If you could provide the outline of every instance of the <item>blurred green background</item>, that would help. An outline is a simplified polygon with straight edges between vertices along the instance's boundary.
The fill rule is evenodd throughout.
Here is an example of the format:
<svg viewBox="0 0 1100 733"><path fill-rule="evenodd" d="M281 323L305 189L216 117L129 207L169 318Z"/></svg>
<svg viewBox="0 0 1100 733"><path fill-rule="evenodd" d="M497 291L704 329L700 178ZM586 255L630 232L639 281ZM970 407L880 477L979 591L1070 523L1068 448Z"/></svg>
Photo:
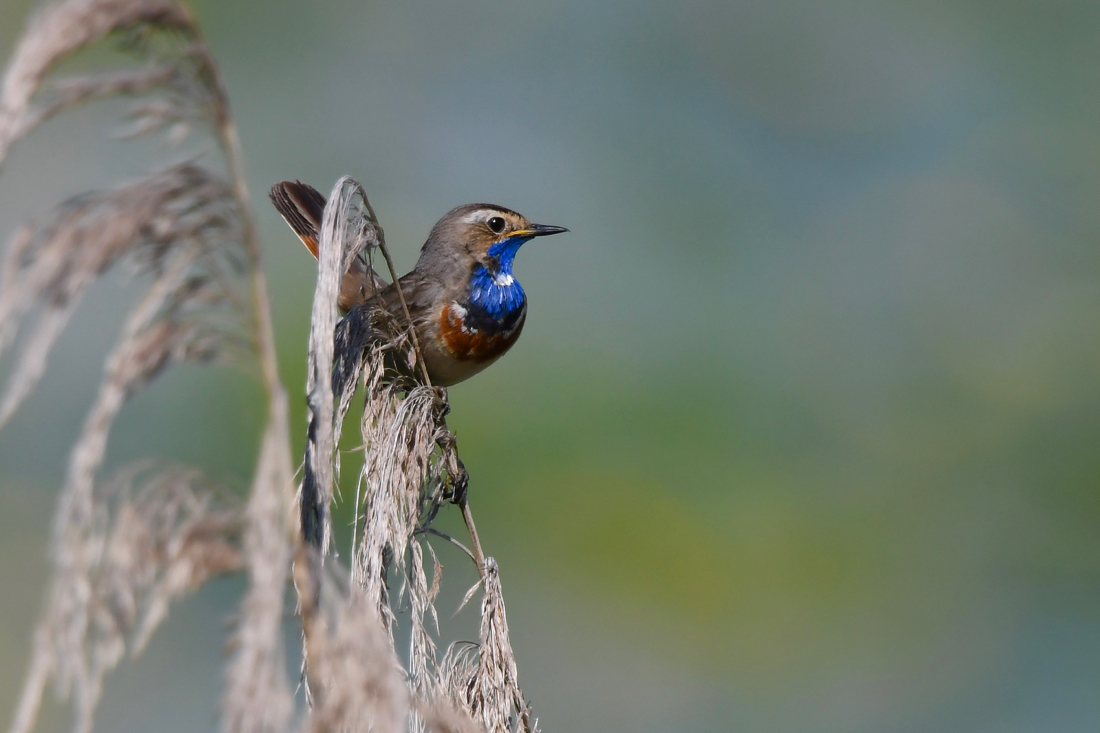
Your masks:
<svg viewBox="0 0 1100 733"><path fill-rule="evenodd" d="M371 195L401 269L410 268L432 223L453 205L495 201L573 233L527 246L516 266L531 302L524 339L494 368L450 392L482 540L499 560L522 683L546 731L1096 731L1100 714L1100 3L1069 0L637 2L202 2L192 4L227 78L265 240L283 374L293 394L301 394L314 264L262 196L272 181L297 177L327 191L340 174L358 177ZM5 723L16 698L46 580L48 526L65 461L132 290L116 274L96 288L62 340L42 387L0 438L0 711ZM225 634L243 583L220 580L177 607L144 656L109 678L98 720L103 731L216 731ZM110 460L162 452L196 462L242 486L251 469L260 417L259 391L243 377L180 368L129 407L118 427ZM62 195L149 169L148 160L107 140L110 107L60 118L16 149L0 177L0 233ZM444 623L473 577L457 554L441 549L449 595L440 606ZM7 0L0 7L0 49L6 59L31 3ZM303 398L294 399L297 448L304 432ZM41 729L64 729L65 715L55 708Z"/></svg>

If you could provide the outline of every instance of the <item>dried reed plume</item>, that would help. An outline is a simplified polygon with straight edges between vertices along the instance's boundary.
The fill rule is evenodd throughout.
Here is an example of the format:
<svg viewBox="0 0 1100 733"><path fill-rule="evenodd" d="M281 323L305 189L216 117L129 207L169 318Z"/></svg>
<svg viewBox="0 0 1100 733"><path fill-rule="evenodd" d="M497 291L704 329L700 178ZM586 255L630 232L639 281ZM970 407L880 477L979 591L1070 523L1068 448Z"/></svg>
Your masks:
<svg viewBox="0 0 1100 733"><path fill-rule="evenodd" d="M292 488L285 392L278 378L266 288L236 138L218 72L190 16L174 2L142 0L70 0L49 5L30 22L10 61L0 93L0 163L13 144L47 118L93 98L133 95L131 136L169 129L177 137L191 127L202 128L220 144L225 174L193 160L172 164L135 183L75 197L15 234L0 276L0 349L10 348L20 330L25 334L0 405L0 423L8 418L37 384L52 345L93 280L119 262L151 277L153 283L131 314L107 363L99 391L72 452L54 523L52 553L55 570L34 642L30 668L11 730L18 733L31 729L47 682L52 679L62 695L73 695L76 731L90 731L104 673L118 661L128 634L136 652L163 616L169 600L214 574L247 566L253 580L244 604L226 700L226 730L283 729L292 713L291 683L284 672L279 623L293 535L288 520ZM189 472L147 469L150 492L106 492L95 489L111 426L124 403L170 365L183 361L235 362L250 355L260 366L269 401L268 423L247 509L217 509L208 483ZM90 76L58 79L50 75L59 62L83 48L110 37L135 59L135 66ZM145 555L140 573L125 572L129 559L119 538L133 533L133 544L143 536L165 550ZM184 487L190 492L184 516L157 515L183 500Z"/></svg>
<svg viewBox="0 0 1100 733"><path fill-rule="evenodd" d="M341 178L325 209L308 355L308 434L296 517L285 391L277 373L269 303L237 138L219 73L190 14L171 0L56 0L34 17L16 48L0 90L0 166L12 145L47 119L95 98L131 97L127 137L163 132L177 143L197 131L219 149L163 165L141 180L73 197L14 233L0 276L0 358L11 352L8 383L0 396L0 427L36 388L55 342L96 278L120 264L145 277L149 285L126 319L69 462L55 517L51 545L53 573L34 639L30 667L10 731L27 733L33 726L48 682L73 703L75 732L91 731L104 676L126 654L140 652L175 599L217 574L247 570L250 578L227 667L222 729L234 733L308 731L530 731L536 728L517 682L496 561L483 555L466 497L467 477L446 422L447 393L429 383L405 306L395 314L367 303L338 320L336 304L341 276L351 267L370 267L376 252L384 256L391 279L396 279L379 223L359 183ZM153 460L133 464L104 479L100 476L113 423L127 402L166 369L181 362L226 364L258 370L267 394L267 419L247 503L236 500L197 469ZM445 537L430 525L448 502L458 505L472 537L468 553L477 565L482 593L480 638L438 657L439 623L435 608L443 570L429 540ZM337 445L353 397L361 388L365 402L360 430L366 454L356 494L350 569L328 557L331 540L330 508L340 469ZM303 630L306 708L298 721L279 628L292 564ZM89 45L114 40L134 61L134 65L90 76L56 78L56 64ZM409 654L402 665L395 640L401 604L409 609ZM392 598L387 585L399 573L402 585Z"/></svg>

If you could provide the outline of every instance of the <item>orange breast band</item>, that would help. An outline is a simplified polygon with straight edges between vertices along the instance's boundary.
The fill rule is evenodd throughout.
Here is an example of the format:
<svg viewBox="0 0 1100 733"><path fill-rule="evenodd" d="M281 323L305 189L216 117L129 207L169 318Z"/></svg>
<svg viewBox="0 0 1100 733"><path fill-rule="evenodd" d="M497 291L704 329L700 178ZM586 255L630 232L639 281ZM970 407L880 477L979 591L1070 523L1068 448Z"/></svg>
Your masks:
<svg viewBox="0 0 1100 733"><path fill-rule="evenodd" d="M486 335L476 329L464 329L463 309L450 304L442 308L439 322L441 341L451 355L460 360L485 361L497 358L510 348L519 337L524 322L523 318L508 332Z"/></svg>

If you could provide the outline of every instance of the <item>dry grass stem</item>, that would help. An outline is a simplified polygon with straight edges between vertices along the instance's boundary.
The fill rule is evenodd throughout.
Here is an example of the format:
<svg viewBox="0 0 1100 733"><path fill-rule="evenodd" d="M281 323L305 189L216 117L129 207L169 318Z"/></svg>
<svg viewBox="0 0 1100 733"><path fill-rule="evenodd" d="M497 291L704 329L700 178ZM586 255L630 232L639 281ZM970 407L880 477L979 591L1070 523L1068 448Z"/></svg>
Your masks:
<svg viewBox="0 0 1100 733"><path fill-rule="evenodd" d="M283 606L292 551L292 540L288 533L291 522L291 490L293 473L287 448L289 439L283 422L269 418L261 448L246 515L248 523L245 538L245 550L249 563L250 585L241 609L241 620L236 635L238 650L228 667L222 730L234 733L262 733L284 731L293 712L293 695L286 671L286 659L282 641Z"/></svg>
<svg viewBox="0 0 1100 733"><path fill-rule="evenodd" d="M60 205L43 225L25 228L16 235L0 276L0 356L20 328L31 334L9 379L0 407L0 427L6 422L37 383L44 370L50 349L92 282L110 266L123 258L140 271L155 272L163 270L182 247L193 246L204 249L195 259L195 271L184 287L193 289L186 302L196 304L203 298L227 299L243 297L232 292L233 282L243 267L244 253L225 245L241 237L227 184L199 166L185 162L118 189L78 196ZM223 292L214 296L212 288L221 287Z"/></svg>
<svg viewBox="0 0 1100 733"><path fill-rule="evenodd" d="M21 732L32 728L46 683L55 679L60 693L73 695L77 731L89 731L104 672L118 661L128 635L131 651L138 651L166 612L169 601L214 573L247 566L253 580L244 604L226 700L226 727L233 730L283 730L293 709L279 626L292 540L290 509L293 492L285 391L278 378L267 296L236 136L217 69L187 11L169 0L70 0L48 4L29 24L9 63L0 92L0 164L14 143L48 118L90 100L123 95L134 97L127 137L167 130L175 140L200 127L221 146L228 178L192 160L171 165L135 183L72 198L14 236L0 276L0 356L22 337L0 405L0 424L6 422L39 381L53 345L92 282L118 262L152 278L152 285L128 318L117 346L108 358L100 388L72 454L54 525L52 551L55 569L34 644L30 669L11 730ZM170 365L184 361L241 363L243 357L258 362L269 397L268 421L246 512L219 513L200 493L195 473L181 469L143 468L143 488L101 493L95 489L113 423L126 401ZM51 74L59 61L110 36L139 63L96 75L56 79Z"/></svg>
<svg viewBox="0 0 1100 733"><path fill-rule="evenodd" d="M424 730L430 733L484 733L484 729L465 712L461 710L446 698L437 697L427 704L421 705L417 712L423 722Z"/></svg>
<svg viewBox="0 0 1100 733"><path fill-rule="evenodd" d="M54 677L60 690L74 694L76 713L74 731L89 731L105 673L116 665L127 649L137 655L166 615L170 602L215 575L240 570L244 565L238 542L243 523L241 509L192 468L144 461L122 470L89 498L81 524L70 529L59 550L57 570L48 606L36 635L31 673L12 730L29 730L47 678Z"/></svg>
<svg viewBox="0 0 1100 733"><path fill-rule="evenodd" d="M299 496L302 530L307 542L321 548L321 557L328 553L331 534L328 514L339 469L339 456L336 450L340 437L341 427L363 367L364 349L342 347L334 370L334 337L337 321L337 304L342 277L356 258L367 256L383 239L382 231L360 187L347 176L336 183L325 210L318 256L318 274L311 319L307 380L308 427L303 480Z"/></svg>
<svg viewBox="0 0 1100 733"><path fill-rule="evenodd" d="M537 730L537 725L519 687L516 662L510 644L506 614L496 560L486 557L481 585L484 593L481 608L481 625L479 646L452 645L441 664L439 695L448 697L490 733L532 732Z"/></svg>
<svg viewBox="0 0 1100 733"><path fill-rule="evenodd" d="M377 605L383 619L390 615L387 593L387 575L392 564L398 572L404 570L406 549L418 522L422 487L428 474L429 462L436 448L435 438L441 405L435 390L422 386L414 388L400 400L393 385L385 385L375 395L368 395L362 426L366 457L360 480L366 488L363 512L363 528L353 560L353 577Z"/></svg>
<svg viewBox="0 0 1100 733"><path fill-rule="evenodd" d="M77 713L77 730L89 731L103 671L115 663L90 663L83 649L94 611L91 578L99 564L104 535L94 490L96 472L102 463L111 426L127 398L138 391L169 363L195 358L206 361L217 354L218 333L197 316L224 299L218 294L222 284L203 276L197 267L198 249L194 246L182 248L154 283L149 292L130 317L119 343L109 358L98 395L71 455L67 479L59 500L53 535L55 573L32 659L32 669L36 671L24 689L13 730L27 730L39 703L46 675L55 677L62 691L74 690Z"/></svg>
<svg viewBox="0 0 1100 733"><path fill-rule="evenodd" d="M63 109L57 99L38 110L31 105L47 74L61 59L113 32L129 30L145 25L163 29L190 30L193 25L187 13L174 2L147 0L71 0L51 3L35 16L21 37L6 71L0 93L0 166L4 161L12 143L32 130L36 123ZM72 104L100 94L95 88L85 85L83 93L72 96ZM128 92L127 84L116 88L115 93ZM117 85L118 80L104 80L109 85Z"/></svg>
<svg viewBox="0 0 1100 733"><path fill-rule="evenodd" d="M410 560L405 578L409 601L409 634L408 675L411 692L420 705L431 704L436 676L437 644L428 627L429 620L435 628L435 633L439 635L439 622L434 603L441 588L442 568L431 545L426 544L434 566L432 581L429 585L425 571L423 544L415 537L409 541ZM424 730L425 721L418 711L414 711L410 726L413 731Z"/></svg>
<svg viewBox="0 0 1100 733"><path fill-rule="evenodd" d="M431 386L401 288L388 292L388 307L357 306L338 322L340 279L351 268L372 273L371 258L379 250L396 280L383 232L361 186L347 177L337 182L324 212L308 359L308 427L302 485L295 505L285 388L279 380L268 297L237 135L217 68L188 12L171 0L57 0L36 15L15 50L0 89L0 166L13 144L47 119L91 100L130 97L124 138L159 133L178 143L198 129L222 154L213 169L204 163L212 153L161 166L140 180L71 198L16 232L0 272L0 356L9 364L7 384L0 396L0 428L37 387L57 339L98 277L120 264L145 278L148 287L126 319L70 458L52 533L53 574L34 638L30 666L11 731L30 732L49 682L72 701L77 733L90 731L104 676L127 653L139 653L176 598L216 574L246 569L250 578L228 664L222 729L228 733L282 733L298 727L281 630L292 559L305 639L307 713L300 725L313 732L499 732L535 729L518 684L496 562L484 558L465 496L466 474L447 423L447 391ZM159 462L141 462L101 481L112 426L126 403L166 369L181 362L258 366L268 399L264 432L247 503L228 499L195 469ZM462 505L483 590L479 643L454 646L438 661L441 634L435 606L443 571L431 544L432 522L448 500ZM355 501L355 524L348 569L327 558L331 541L330 509L340 474L339 445L344 419L358 389L365 397L360 430L365 454ZM110 37L136 62L93 75L56 78L55 66L75 52ZM408 631L407 664L398 660L398 631ZM400 591L390 596L391 576L401 579ZM370 287L389 287L377 276Z"/></svg>
<svg viewBox="0 0 1100 733"><path fill-rule="evenodd" d="M371 602L356 588L338 590L334 577L330 575L322 595L323 601L318 612L310 614L306 631L309 642L310 675L313 705L306 729L312 733L344 733L372 731L379 733L398 733L404 730L410 707L410 697L403 678L403 672L384 629Z"/></svg>

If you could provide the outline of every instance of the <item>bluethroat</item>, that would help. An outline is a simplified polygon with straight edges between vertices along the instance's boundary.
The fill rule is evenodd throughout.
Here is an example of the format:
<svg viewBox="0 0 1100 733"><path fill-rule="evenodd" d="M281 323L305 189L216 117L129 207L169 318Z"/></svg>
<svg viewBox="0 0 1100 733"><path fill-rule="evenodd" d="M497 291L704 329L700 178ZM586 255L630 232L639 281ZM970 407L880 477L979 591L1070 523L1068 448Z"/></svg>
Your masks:
<svg viewBox="0 0 1100 733"><path fill-rule="evenodd" d="M515 211L493 204L466 204L446 213L431 230L413 270L399 279L422 350L430 381L437 386L450 386L463 381L486 368L512 347L523 329L527 311L526 293L513 274L514 260L520 246L534 238L569 231L563 227L534 224ZM325 199L316 189L299 182L284 181L273 186L269 196L280 214L316 258ZM350 317L380 306L404 321L395 285L389 284L362 261L355 260L342 279L339 307Z"/></svg>

